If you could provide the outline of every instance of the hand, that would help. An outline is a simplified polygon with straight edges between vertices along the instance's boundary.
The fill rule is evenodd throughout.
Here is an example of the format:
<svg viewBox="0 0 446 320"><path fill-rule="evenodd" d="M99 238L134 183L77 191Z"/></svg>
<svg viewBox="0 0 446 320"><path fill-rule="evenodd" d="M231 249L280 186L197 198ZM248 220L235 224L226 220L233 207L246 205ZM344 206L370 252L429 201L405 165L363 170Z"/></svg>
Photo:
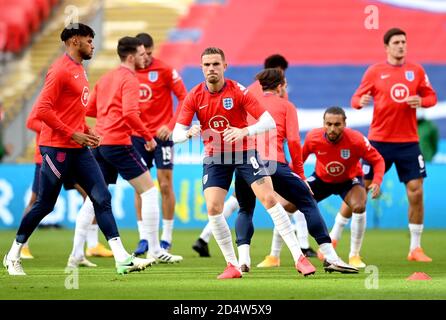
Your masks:
<svg viewBox="0 0 446 320"><path fill-rule="evenodd" d="M193 137L195 137L199 135L201 131L201 126L196 124L193 124L189 129L186 134L187 138L189 139Z"/></svg>
<svg viewBox="0 0 446 320"><path fill-rule="evenodd" d="M375 199L379 197L380 195L380 186L378 184L372 183L367 189L368 191L372 191L371 192L372 199Z"/></svg>
<svg viewBox="0 0 446 320"><path fill-rule="evenodd" d="M411 108L418 108L422 106L421 104L422 100L420 96L416 95L412 96L409 96L406 101Z"/></svg>
<svg viewBox="0 0 446 320"><path fill-rule="evenodd" d="M314 196L314 194L307 180L303 180L306 185L308 188L312 196Z"/></svg>
<svg viewBox="0 0 446 320"><path fill-rule="evenodd" d="M101 142L102 137L98 135L95 129L93 128L88 128L88 134L96 137L99 139L97 144L93 146L90 147L95 148L99 146Z"/></svg>
<svg viewBox="0 0 446 320"><path fill-rule="evenodd" d="M98 136L85 133L81 132L75 132L71 137L75 142L84 147L88 146L91 147L95 147L99 145L100 141L100 137Z"/></svg>
<svg viewBox="0 0 446 320"><path fill-rule="evenodd" d="M163 141L167 141L168 140L171 133L171 131L166 125L162 125L157 131L156 135L159 139Z"/></svg>
<svg viewBox="0 0 446 320"><path fill-rule="evenodd" d="M362 95L359 102L360 106L363 107L371 104L372 99L373 97L371 95L371 91L368 91L367 94Z"/></svg>
<svg viewBox="0 0 446 320"><path fill-rule="evenodd" d="M146 141L145 145L144 146L146 150L150 152L154 150L156 148L157 144L155 139L151 139L150 141Z"/></svg>
<svg viewBox="0 0 446 320"><path fill-rule="evenodd" d="M242 139L249 134L247 127L241 128L231 127L229 126L223 133L223 141L231 143Z"/></svg>

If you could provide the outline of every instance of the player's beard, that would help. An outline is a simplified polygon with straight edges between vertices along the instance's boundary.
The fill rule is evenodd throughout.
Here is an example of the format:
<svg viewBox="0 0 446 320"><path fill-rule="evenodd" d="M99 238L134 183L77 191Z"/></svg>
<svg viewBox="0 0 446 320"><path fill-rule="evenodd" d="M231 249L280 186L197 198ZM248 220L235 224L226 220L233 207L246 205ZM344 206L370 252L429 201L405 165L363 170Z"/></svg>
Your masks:
<svg viewBox="0 0 446 320"><path fill-rule="evenodd" d="M85 60L90 60L92 58L93 54L93 50L92 49L90 53L89 53L82 51L80 52L81 56L82 59Z"/></svg>

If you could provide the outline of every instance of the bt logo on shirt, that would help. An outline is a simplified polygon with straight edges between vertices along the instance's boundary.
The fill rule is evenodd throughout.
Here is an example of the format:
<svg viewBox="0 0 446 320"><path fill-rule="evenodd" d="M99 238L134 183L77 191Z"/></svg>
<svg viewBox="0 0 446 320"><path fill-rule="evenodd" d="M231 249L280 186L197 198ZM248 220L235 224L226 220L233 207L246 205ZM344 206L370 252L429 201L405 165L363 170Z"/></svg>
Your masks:
<svg viewBox="0 0 446 320"><path fill-rule="evenodd" d="M344 173L345 169L345 166L341 163L337 161L331 161L333 162L329 162L326 166L326 170L329 175L334 176L334 177L339 176Z"/></svg>
<svg viewBox="0 0 446 320"><path fill-rule="evenodd" d="M146 102L150 100L152 96L152 91L149 85L142 83L140 83L139 96L139 102Z"/></svg>
<svg viewBox="0 0 446 320"><path fill-rule="evenodd" d="M229 127L229 123L228 119L223 116L219 115L216 115L209 120L209 126L211 130L217 133L222 133Z"/></svg>
<svg viewBox="0 0 446 320"><path fill-rule="evenodd" d="M406 100L409 96L409 89L406 85L401 83L396 83L398 84L393 85L391 89L390 88L390 93L392 100L398 103L402 103L406 101Z"/></svg>
<svg viewBox="0 0 446 320"><path fill-rule="evenodd" d="M89 88L86 86L84 86L81 96L81 102L84 107L88 107L87 106L89 99Z"/></svg>

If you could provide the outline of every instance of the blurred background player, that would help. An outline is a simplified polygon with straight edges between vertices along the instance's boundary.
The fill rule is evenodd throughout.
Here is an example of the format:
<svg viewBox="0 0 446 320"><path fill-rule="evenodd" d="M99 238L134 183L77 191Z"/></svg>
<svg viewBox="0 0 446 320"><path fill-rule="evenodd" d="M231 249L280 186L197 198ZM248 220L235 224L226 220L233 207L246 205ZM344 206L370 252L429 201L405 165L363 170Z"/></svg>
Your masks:
<svg viewBox="0 0 446 320"><path fill-rule="evenodd" d="M425 109L420 109L420 107L417 111L417 124L419 139L420 148L423 156L424 161L431 162L436 154L438 150L439 138L440 138L438 126L431 120L427 119L425 113Z"/></svg>
<svg viewBox="0 0 446 320"><path fill-rule="evenodd" d="M173 142L182 142L199 133L195 126L187 130L195 114L200 122L205 150L205 157L203 163L203 186L205 200L212 232L227 262L227 268L217 279L239 278L242 276L232 242L232 236L225 218L222 213L224 201L231 182L234 171L238 172L242 178L252 189L256 196L267 210L292 253L296 270L306 276L315 273L315 269L301 251L291 223L285 211L276 198L274 192L268 170L264 165L254 147L253 142L249 137L275 128L274 120L247 89L237 82L224 78L224 73L227 67L224 53L220 48L210 47L204 50L201 56L202 71L206 81L198 85L188 94L184 102L173 133ZM253 125L247 126L247 113L259 120Z"/></svg>
<svg viewBox="0 0 446 320"><path fill-rule="evenodd" d="M37 118L43 122L39 140L40 148L43 159L40 176L38 197L31 209L23 218L9 252L4 256L3 264L10 275L19 276L26 275L23 269L20 256L21 247L28 239L43 218L53 210L63 182L71 182L74 178L86 192L94 205L96 217L99 225L111 247L116 261L116 269L119 274L143 270L154 262L154 259L140 259L128 254L122 244L111 208L111 196L98 165L88 147L98 147L101 138L85 124L85 114L89 96L89 89L87 77L82 61L91 59L94 50L93 39L95 33L89 26L79 23L67 25L59 36L65 44L66 52L53 63L46 76L44 85L37 102Z"/></svg>
<svg viewBox="0 0 446 320"><path fill-rule="evenodd" d="M160 247L158 236L159 218L158 191L153 182L146 166L140 161L140 157L131 142L131 133L133 129L145 140L145 147L149 152L155 148L156 143L139 117L140 109L138 104L139 92L139 84L135 71L136 66L142 68L146 59L146 52L141 41L133 37L123 37L118 41L117 52L121 61L121 65L100 78L94 89L89 101L86 115L97 119L95 130L101 137L101 145L94 149L93 152L107 184L116 184L118 173L130 183L142 200L142 222L148 230L149 252L147 259L154 258L159 263L172 263L181 261L183 257L171 255ZM92 221L95 210L91 201L88 197L82 207L76 221L76 229L73 249L71 256L77 258L82 252L85 239L85 230Z"/></svg>
<svg viewBox="0 0 446 320"><path fill-rule="evenodd" d="M139 104L141 111L141 119L151 135L155 137L156 145L154 151L147 151L144 147L145 141L136 131L132 131L132 143L149 169L153 167L154 160L156 165L158 182L161 193L162 213L163 217L162 224L162 232L160 244L161 248L169 250L172 244L172 234L174 221L175 195L173 188L173 143L170 138L178 112L187 93L186 87L177 71L152 55L154 44L152 37L146 33L141 33L136 36L143 44L147 54L144 66L136 69L136 74L140 83L140 95ZM147 233L142 222L141 213L141 199L135 192L135 203L140 241L134 253L138 256L148 251ZM174 116L172 93L176 96L178 102L177 109Z"/></svg>
<svg viewBox="0 0 446 320"><path fill-rule="evenodd" d="M409 206L408 211L410 238L410 247L407 259L411 261L429 262L433 260L425 254L421 246L421 239L424 218L423 181L426 176L426 169L424 159L420 149L417 129L416 108L426 108L434 106L437 102L437 97L422 66L416 63L406 61L407 47L406 33L398 28L392 28L386 32L383 38L387 57L386 62L374 64L367 69L360 85L351 99L352 108L360 109L370 104L373 97L374 107L373 117L368 136L370 142L384 158L386 172L395 164L400 182L405 184ZM337 231L333 235L333 239L339 239L341 232L351 215L351 209L343 203L340 212L337 216L335 227ZM373 170L366 161L364 167L366 188L370 185L373 174Z"/></svg>
<svg viewBox="0 0 446 320"><path fill-rule="evenodd" d="M289 213L294 218L297 236L303 253L308 257L315 257L316 253L310 246L308 239L308 233L307 224L304 216L299 210L294 213ZM208 222L202 231L199 237L192 247L201 257L210 257L209 248L208 244L212 234L209 223ZM288 66L288 62L285 57L279 54L274 54L267 57L264 61L264 69L275 68L279 68L284 74ZM235 193L234 193L224 202L223 215L227 218L233 213L240 209ZM257 99L262 99L264 93L260 82L256 80L247 88ZM281 97L288 100L288 95L285 89Z"/></svg>

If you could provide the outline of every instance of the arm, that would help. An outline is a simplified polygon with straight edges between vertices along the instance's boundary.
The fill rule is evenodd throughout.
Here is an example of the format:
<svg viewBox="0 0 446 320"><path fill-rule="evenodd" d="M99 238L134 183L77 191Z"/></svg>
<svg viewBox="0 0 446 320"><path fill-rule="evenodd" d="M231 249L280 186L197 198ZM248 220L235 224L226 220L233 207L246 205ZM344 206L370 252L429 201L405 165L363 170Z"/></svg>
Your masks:
<svg viewBox="0 0 446 320"><path fill-rule="evenodd" d="M191 122L194 116L195 112L194 105L195 105L194 100L192 94L187 95L179 112L176 125L175 126L172 135L172 139L174 143L181 143L194 136L198 135L200 131L200 127L199 126L192 126L188 131L187 129ZM197 133L197 127L199 128Z"/></svg>
<svg viewBox="0 0 446 320"><path fill-rule="evenodd" d="M29 115L26 123L26 127L31 130L37 133L40 133L42 125L42 121L41 120L37 118L37 106L33 106L33 107L30 114Z"/></svg>
<svg viewBox="0 0 446 320"><path fill-rule="evenodd" d="M372 69L368 68L363 77L360 85L354 94L351 99L351 105L353 108L360 109L366 105L370 104L374 91L373 77L374 75Z"/></svg>
<svg viewBox="0 0 446 320"><path fill-rule="evenodd" d="M286 120L286 137L288 145L292 163L292 170L297 174L304 180L306 179L304 172L303 166L302 153L301 141L299 133L299 129L297 113L297 109L291 103L287 105Z"/></svg>
<svg viewBox="0 0 446 320"><path fill-rule="evenodd" d="M362 158L366 160L371 163L374 171L374 175L373 179L372 184L377 184L375 185L380 186L382 182L385 170L385 164L384 160L378 151L374 147L370 145L368 139L362 136L363 141L361 142L360 147L362 151Z"/></svg>
<svg viewBox="0 0 446 320"><path fill-rule="evenodd" d="M168 125L168 129L172 131L174 127L180 111L182 103L187 95L187 91L183 81L179 75L176 70L173 69L172 72L171 85L171 89L178 101L178 104L175 112L173 117L170 121Z"/></svg>
<svg viewBox="0 0 446 320"><path fill-rule="evenodd" d="M96 118L97 116L97 85L95 85L95 86L91 95L90 95L88 103L86 112L86 116L89 117Z"/></svg>
<svg viewBox="0 0 446 320"><path fill-rule="evenodd" d="M66 125L59 119L54 111L54 105L58 98L61 91L63 87L63 79L65 75L62 71L58 71L51 69L48 73L45 80L44 86L41 93L40 98L40 103L38 104L36 117L47 125L52 129L61 132L68 137L72 137L75 131L71 128Z"/></svg>
<svg viewBox="0 0 446 320"><path fill-rule="evenodd" d="M123 116L128 126L134 130L140 135L148 142L153 138L145 127L140 117L139 98L139 81L135 78L127 78L123 80L122 91L122 110Z"/></svg>
<svg viewBox="0 0 446 320"><path fill-rule="evenodd" d="M418 89L418 93L421 98L421 106L424 108L428 108L433 106L436 105L437 101L437 96L430 83L427 75L422 67L421 68L421 75L423 80L421 82Z"/></svg>

